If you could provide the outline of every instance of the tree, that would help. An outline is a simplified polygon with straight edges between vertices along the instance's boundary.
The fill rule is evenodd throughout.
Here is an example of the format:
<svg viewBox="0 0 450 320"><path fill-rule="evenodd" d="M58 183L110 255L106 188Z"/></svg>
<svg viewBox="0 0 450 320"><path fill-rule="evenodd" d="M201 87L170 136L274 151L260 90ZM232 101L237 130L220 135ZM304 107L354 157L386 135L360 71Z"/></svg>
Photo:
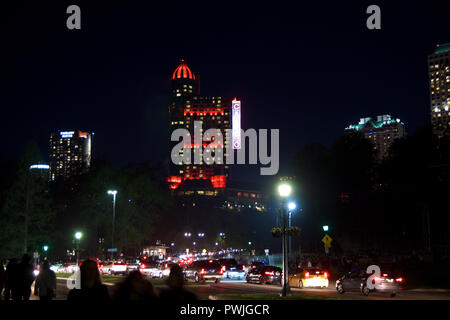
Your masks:
<svg viewBox="0 0 450 320"><path fill-rule="evenodd" d="M3 255L18 256L22 253L40 248L44 243L48 243L51 239L53 226L52 222L54 217L51 205L51 199L49 195L47 171L44 173L40 171L30 169L30 165L42 162L39 150L35 142L29 142L25 147L24 151L19 161L14 180L7 194L4 206L2 212L2 230L0 230L1 243L3 243Z"/></svg>

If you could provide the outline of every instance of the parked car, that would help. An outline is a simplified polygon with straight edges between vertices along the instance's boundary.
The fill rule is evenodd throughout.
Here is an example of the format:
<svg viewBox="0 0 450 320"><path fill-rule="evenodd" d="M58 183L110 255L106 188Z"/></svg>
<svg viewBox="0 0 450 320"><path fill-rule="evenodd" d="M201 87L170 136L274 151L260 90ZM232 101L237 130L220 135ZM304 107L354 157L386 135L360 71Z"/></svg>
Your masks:
<svg viewBox="0 0 450 320"><path fill-rule="evenodd" d="M261 284L281 284L282 272L281 268L274 266L260 266L252 269L248 272L246 279L247 283L253 283L253 282Z"/></svg>
<svg viewBox="0 0 450 320"><path fill-rule="evenodd" d="M142 274L143 272L143 274L153 278L158 276L160 271L159 268L159 264L155 262L151 261L145 263L141 263L139 269Z"/></svg>
<svg viewBox="0 0 450 320"><path fill-rule="evenodd" d="M369 289L367 285L367 279L372 275L365 272L364 270L359 272L350 272L340 278L336 281L336 290L341 294L352 291L358 291L365 295L368 295L372 292L385 292L390 293L391 297L395 297L395 296L402 288L402 284L404 280L402 277L390 277L387 273L383 273L378 277L372 278L373 289Z"/></svg>
<svg viewBox="0 0 450 320"><path fill-rule="evenodd" d="M116 275L117 274L126 274L127 272L127 266L124 262L120 261L115 261L117 262L112 262L103 266L101 269L101 273L104 274Z"/></svg>
<svg viewBox="0 0 450 320"><path fill-rule="evenodd" d="M50 268L53 272L58 273L63 273L64 271L63 272L64 268L64 265L62 264L54 264L50 266Z"/></svg>
<svg viewBox="0 0 450 320"><path fill-rule="evenodd" d="M193 280L198 283L199 282L214 281L217 283L221 281L222 275L221 266L218 260L197 260L185 268L183 272L186 280Z"/></svg>
<svg viewBox="0 0 450 320"><path fill-rule="evenodd" d="M231 267L225 271L223 272L222 279L241 280L245 280L246 278L245 265L239 264L236 265Z"/></svg>
<svg viewBox="0 0 450 320"><path fill-rule="evenodd" d="M289 275L289 285L292 287L302 288L307 287L314 287L327 288L329 284L328 276L329 278L329 273L323 270L316 268L299 268L290 274Z"/></svg>
<svg viewBox="0 0 450 320"><path fill-rule="evenodd" d="M265 266L266 265L262 262L258 261L254 261L249 264L245 266L245 272L247 273L252 269L254 269L261 266Z"/></svg>

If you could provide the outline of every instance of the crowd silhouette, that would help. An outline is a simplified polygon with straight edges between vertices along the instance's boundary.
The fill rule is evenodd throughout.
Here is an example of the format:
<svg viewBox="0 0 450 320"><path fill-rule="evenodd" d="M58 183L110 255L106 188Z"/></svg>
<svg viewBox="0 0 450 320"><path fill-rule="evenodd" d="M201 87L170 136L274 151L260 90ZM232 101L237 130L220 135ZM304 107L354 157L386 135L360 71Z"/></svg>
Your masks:
<svg viewBox="0 0 450 320"><path fill-rule="evenodd" d="M105 284L102 283L100 273L96 261L88 259L83 261L80 267L80 286L70 290L67 296L67 301L78 302L126 301L156 301L160 299L177 303L193 301L197 300L196 295L184 288L184 284L185 280L182 268L177 265L172 267L168 278L166 282L168 288L158 293L151 282L138 270L132 271L125 277L123 281L115 285L110 292ZM50 268L50 263L46 260L41 265L39 274L35 278L34 269L29 255L24 254L20 262L15 259L10 259L5 270L3 262L0 258L0 299L18 301L29 300L32 292L32 285L34 281L34 295L39 297L40 301L48 301L56 298L56 292L57 284L56 275Z"/></svg>

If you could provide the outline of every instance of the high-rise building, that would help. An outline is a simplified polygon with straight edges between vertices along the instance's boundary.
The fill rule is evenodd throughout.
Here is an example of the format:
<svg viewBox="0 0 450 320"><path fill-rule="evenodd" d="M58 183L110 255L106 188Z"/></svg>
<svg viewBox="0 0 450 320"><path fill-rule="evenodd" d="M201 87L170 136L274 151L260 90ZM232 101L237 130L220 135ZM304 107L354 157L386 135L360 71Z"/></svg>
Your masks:
<svg viewBox="0 0 450 320"><path fill-rule="evenodd" d="M440 138L444 136L450 136L450 109L449 111L450 102L450 43L438 45L434 52L428 56L428 64L430 84L431 119L432 128L434 133Z"/></svg>
<svg viewBox="0 0 450 320"><path fill-rule="evenodd" d="M191 156L192 162L188 164L181 163L177 164L170 162L170 175L167 180L171 189L196 190L203 189L211 195L216 195L218 190L225 189L229 172L229 165L222 163L207 164L202 161L194 164L194 152L198 152L203 156L203 148L214 142L203 139L200 143L196 143L194 139L196 129L203 133L210 129L219 129L223 140L223 144L217 143L214 155L221 152L225 158L227 150L226 129L231 129L231 101L221 96L201 96L199 77L193 73L182 59L180 64L175 70L170 78L171 86L171 100L169 108L169 149L169 156L173 147L180 142L170 142L171 133L178 128L188 129L191 139Z"/></svg>
<svg viewBox="0 0 450 320"><path fill-rule="evenodd" d="M77 130L73 131L58 131L51 134L50 139L50 180L54 180L60 178L68 178L72 176L84 173L88 170L91 164L92 144L92 133Z"/></svg>
<svg viewBox="0 0 450 320"><path fill-rule="evenodd" d="M373 143L376 154L376 160L380 162L388 155L389 149L394 140L406 136L405 126L400 119L391 119L391 115L379 115L376 120L370 117L365 118L361 118L359 123L355 125L351 125L345 129L348 131L359 131L368 139Z"/></svg>

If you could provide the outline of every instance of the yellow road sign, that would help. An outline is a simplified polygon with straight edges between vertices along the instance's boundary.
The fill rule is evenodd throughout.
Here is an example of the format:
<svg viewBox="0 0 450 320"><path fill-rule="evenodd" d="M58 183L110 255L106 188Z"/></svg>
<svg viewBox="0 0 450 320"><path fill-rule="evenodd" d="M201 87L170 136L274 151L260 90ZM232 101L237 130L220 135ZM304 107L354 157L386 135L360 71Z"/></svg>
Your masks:
<svg viewBox="0 0 450 320"><path fill-rule="evenodd" d="M331 247L331 243L333 240L327 233L322 239L323 244L324 242L325 247L329 247L327 248Z"/></svg>

